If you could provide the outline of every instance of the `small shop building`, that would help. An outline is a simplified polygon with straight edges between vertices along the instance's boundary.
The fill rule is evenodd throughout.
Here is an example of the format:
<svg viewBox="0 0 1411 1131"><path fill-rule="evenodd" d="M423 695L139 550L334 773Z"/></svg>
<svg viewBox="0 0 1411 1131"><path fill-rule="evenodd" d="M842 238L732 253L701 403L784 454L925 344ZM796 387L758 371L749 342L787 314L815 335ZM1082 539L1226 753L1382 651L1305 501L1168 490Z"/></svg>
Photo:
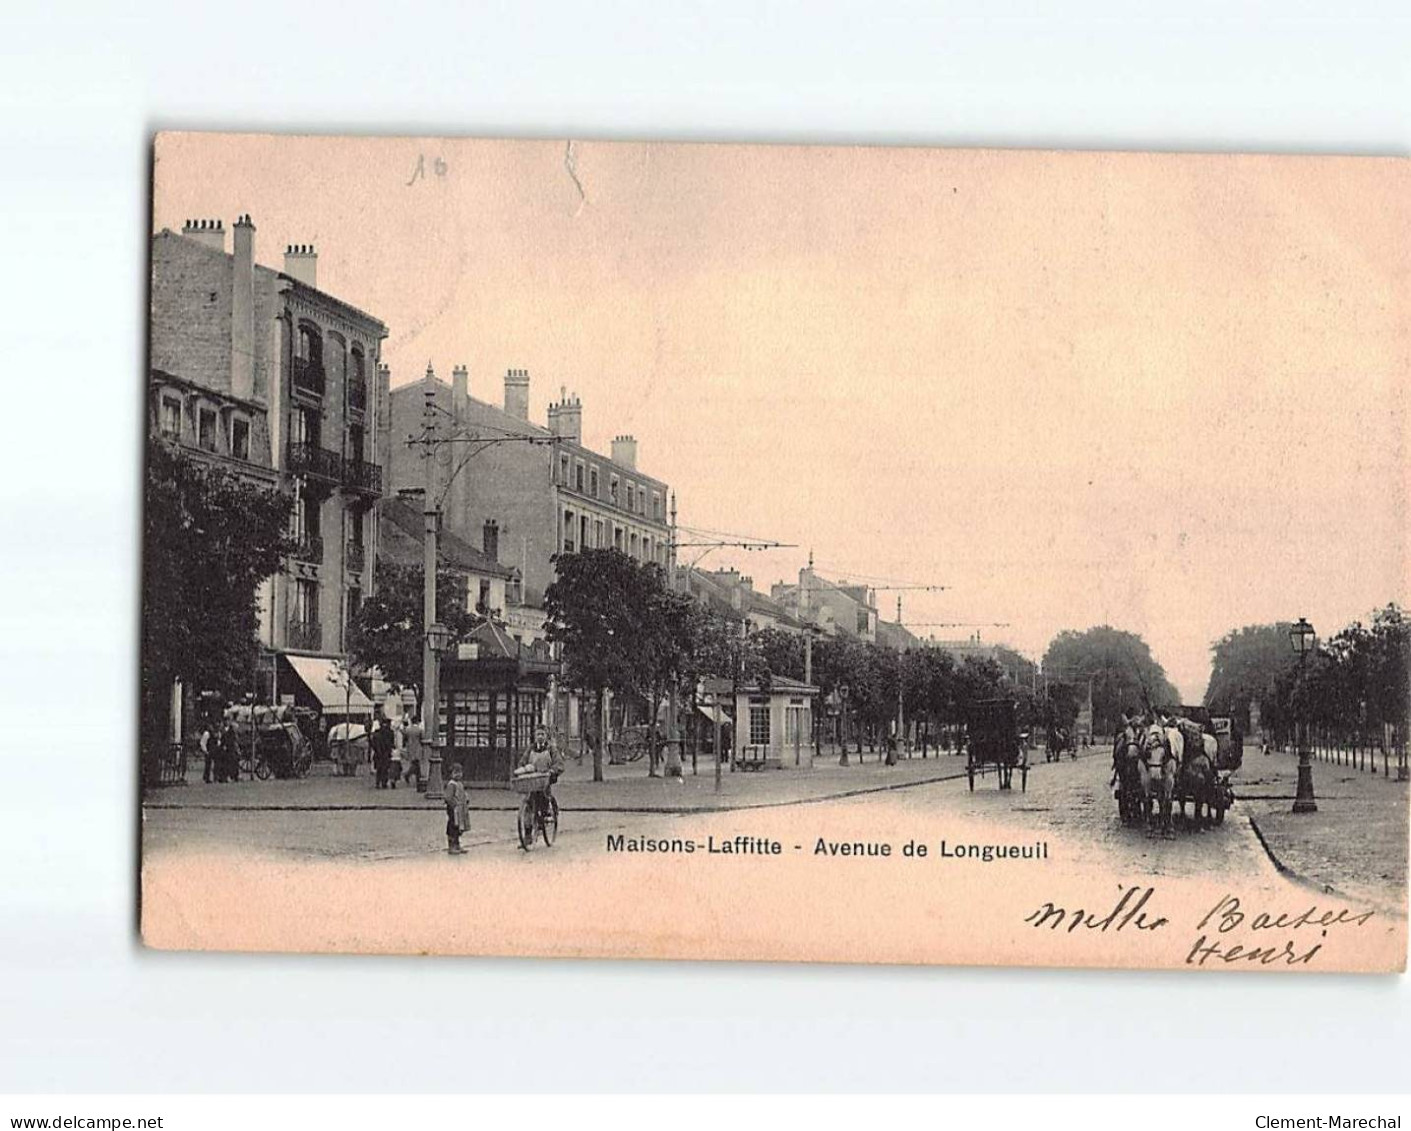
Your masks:
<svg viewBox="0 0 1411 1131"><path fill-rule="evenodd" d="M489 620L459 644L455 655L442 660L439 670L439 698L438 733L444 737L443 771L459 763L467 784L499 784L508 782L519 753L530 746L536 727L547 725L550 682L558 674L559 664L551 658L547 644L539 640L529 645L510 637L500 625Z"/></svg>
<svg viewBox="0 0 1411 1131"><path fill-rule="evenodd" d="M766 687L758 680L735 688L730 680L712 679L704 681L701 710L708 718L713 718L715 703L720 703L722 720L740 720L735 731L732 758L739 768L806 769L813 766L813 709L819 693L818 687L782 676L772 676Z"/></svg>

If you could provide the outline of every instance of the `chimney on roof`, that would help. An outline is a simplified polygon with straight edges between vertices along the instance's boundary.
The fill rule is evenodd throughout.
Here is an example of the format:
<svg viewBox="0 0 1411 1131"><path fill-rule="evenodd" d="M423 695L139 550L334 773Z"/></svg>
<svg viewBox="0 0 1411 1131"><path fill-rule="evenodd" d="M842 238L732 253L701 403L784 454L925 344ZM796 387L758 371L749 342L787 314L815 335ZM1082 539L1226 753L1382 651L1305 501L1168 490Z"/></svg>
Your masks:
<svg viewBox="0 0 1411 1131"><path fill-rule="evenodd" d="M527 369L507 369L504 381L504 411L511 416L527 421L529 416L529 373Z"/></svg>
<svg viewBox="0 0 1411 1131"><path fill-rule="evenodd" d="M225 251L225 234L221 219L211 220L186 220L182 230L182 235L192 239L206 246L221 252Z"/></svg>
<svg viewBox="0 0 1411 1131"><path fill-rule="evenodd" d="M456 420L461 421L466 415L468 396L468 368L464 365L458 365L453 368L452 377L452 411Z"/></svg>
<svg viewBox="0 0 1411 1131"><path fill-rule="evenodd" d="M549 430L555 435L582 444L582 411L580 399L575 395L570 398L565 387L561 385L561 395L560 400L551 404L548 410L548 418Z"/></svg>
<svg viewBox="0 0 1411 1131"><path fill-rule="evenodd" d="M313 244L292 244L286 246L284 273L311 288L316 288L317 252Z"/></svg>
<svg viewBox="0 0 1411 1131"><path fill-rule="evenodd" d="M483 525L483 539L482 543L484 554L498 563L499 528L497 521L488 518Z"/></svg>
<svg viewBox="0 0 1411 1131"><path fill-rule="evenodd" d="M255 228L249 215L239 216L233 227L231 358L231 394L246 399L253 398L254 386L255 315L254 306L254 240Z"/></svg>
<svg viewBox="0 0 1411 1131"><path fill-rule="evenodd" d="M624 434L614 437L612 444L612 461L635 471L637 463L637 442L633 436Z"/></svg>

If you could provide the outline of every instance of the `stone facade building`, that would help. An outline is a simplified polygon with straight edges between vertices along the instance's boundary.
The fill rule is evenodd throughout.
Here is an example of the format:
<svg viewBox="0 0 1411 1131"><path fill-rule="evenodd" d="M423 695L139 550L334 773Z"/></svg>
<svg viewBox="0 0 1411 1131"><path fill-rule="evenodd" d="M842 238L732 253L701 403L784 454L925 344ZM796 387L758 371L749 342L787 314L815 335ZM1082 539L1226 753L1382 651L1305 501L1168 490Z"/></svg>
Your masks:
<svg viewBox="0 0 1411 1131"><path fill-rule="evenodd" d="M386 328L380 321L316 287L317 252L309 244L288 247L282 271L255 262L255 227L248 215L233 224L229 251L222 221L188 222L180 233L165 229L152 237L149 427L179 440L189 451L289 489L296 501L293 534L299 546L280 575L267 581L260 593L260 640L269 651L328 657L343 655L347 622L372 586L378 535L376 507L384 492L383 469L387 445L388 375L378 362Z"/></svg>
<svg viewBox="0 0 1411 1131"><path fill-rule="evenodd" d="M423 380L391 390L391 482L396 489L421 487L426 476L419 449L406 440L421 435L428 391L437 410L438 433L486 441L514 436L544 443L453 444L444 462L449 468L464 465L452 478L437 469L446 528L474 544L488 523L495 525L499 561L520 571L526 605L537 606L554 576L553 555L585 549L615 547L639 560L667 566L671 543L668 485L637 468L637 440L624 434L613 439L611 456L596 453L582 443L582 402L563 391L560 400L549 406L547 428L528 420L529 375L525 369L510 369L505 376L503 406L469 396L467 368L457 366L448 385L429 367Z"/></svg>
<svg viewBox="0 0 1411 1131"><path fill-rule="evenodd" d="M868 586L830 581L810 566L800 570L798 583L775 583L771 589L771 597L797 619L815 626L827 635L845 634L873 644L878 640L878 614L875 591Z"/></svg>

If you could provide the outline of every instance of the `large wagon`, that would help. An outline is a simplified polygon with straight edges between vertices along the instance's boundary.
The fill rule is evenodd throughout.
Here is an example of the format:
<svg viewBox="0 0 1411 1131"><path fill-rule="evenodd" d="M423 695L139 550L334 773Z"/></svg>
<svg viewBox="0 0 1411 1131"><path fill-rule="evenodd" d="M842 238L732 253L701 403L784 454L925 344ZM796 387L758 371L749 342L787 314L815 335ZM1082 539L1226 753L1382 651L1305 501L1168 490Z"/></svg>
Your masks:
<svg viewBox="0 0 1411 1131"><path fill-rule="evenodd" d="M983 775L992 769L997 773L999 789L1011 789L1014 770L1018 769L1021 777L1021 791L1026 791L1028 765L1016 722L1016 705L1013 699L974 700L970 705L967 720L967 776L969 787L973 792L976 775Z"/></svg>

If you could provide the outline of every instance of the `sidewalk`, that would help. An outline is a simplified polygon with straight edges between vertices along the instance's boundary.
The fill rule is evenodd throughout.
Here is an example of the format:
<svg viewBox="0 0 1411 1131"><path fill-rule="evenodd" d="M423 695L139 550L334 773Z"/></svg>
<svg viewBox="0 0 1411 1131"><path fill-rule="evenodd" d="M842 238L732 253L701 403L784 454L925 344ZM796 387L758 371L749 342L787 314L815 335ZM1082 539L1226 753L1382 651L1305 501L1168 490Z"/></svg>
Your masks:
<svg viewBox="0 0 1411 1131"><path fill-rule="evenodd" d="M838 767L836 752L826 751L813 768L730 773L729 766L722 767L720 792L715 791L712 763L702 758L693 777L689 757L684 761L682 778L650 778L646 761L604 766L605 782L593 783L591 760L585 757L581 765L571 757L554 792L564 810L586 812L700 812L772 806L822 800L964 777L965 759L953 755L899 760L895 766L885 766L879 755L868 752L860 766L855 752L850 754L851 766ZM294 810L420 810L439 805L405 784L394 790L375 790L368 766L361 766L358 777L344 778L316 772L303 780L206 784L193 772L187 785L148 790L143 805L151 809ZM470 785L470 808L487 811L515 809L520 797L509 789Z"/></svg>
<svg viewBox="0 0 1411 1131"><path fill-rule="evenodd" d="M1293 753L1275 752L1263 757L1256 746L1246 745L1243 767L1233 777L1236 797L1279 867L1321 890L1365 900L1375 905L1405 913L1408 869L1408 783L1384 777L1333 764L1314 762L1313 779L1318 812L1310 814L1292 814L1292 800L1296 792L1298 759Z"/></svg>

